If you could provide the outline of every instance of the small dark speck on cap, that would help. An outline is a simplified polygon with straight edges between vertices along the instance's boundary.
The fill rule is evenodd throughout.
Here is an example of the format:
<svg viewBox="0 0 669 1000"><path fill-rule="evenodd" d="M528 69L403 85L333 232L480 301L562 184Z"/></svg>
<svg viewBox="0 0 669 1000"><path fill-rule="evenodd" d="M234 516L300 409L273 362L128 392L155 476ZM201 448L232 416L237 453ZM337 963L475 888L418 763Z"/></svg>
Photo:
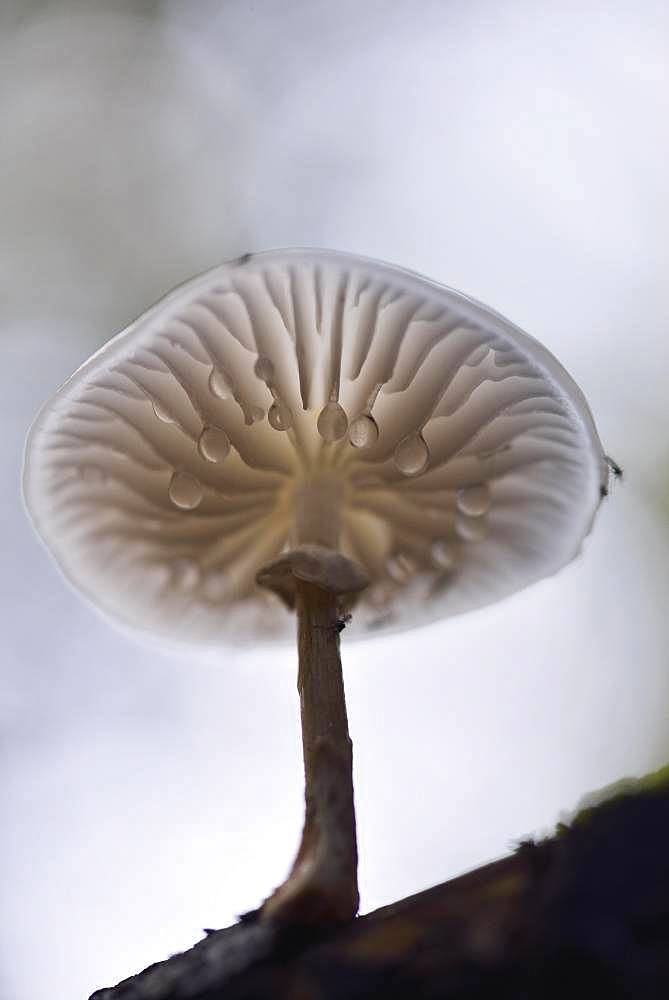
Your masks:
<svg viewBox="0 0 669 1000"><path fill-rule="evenodd" d="M242 266L250 262L251 258L252 258L253 254L248 252L239 257L236 262L237 266Z"/></svg>

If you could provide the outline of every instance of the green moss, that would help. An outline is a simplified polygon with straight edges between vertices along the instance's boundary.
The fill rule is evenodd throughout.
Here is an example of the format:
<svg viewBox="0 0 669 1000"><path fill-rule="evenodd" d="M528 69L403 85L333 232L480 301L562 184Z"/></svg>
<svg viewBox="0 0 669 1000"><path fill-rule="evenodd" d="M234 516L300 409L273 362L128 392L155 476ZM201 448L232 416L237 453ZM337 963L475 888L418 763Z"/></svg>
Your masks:
<svg viewBox="0 0 669 1000"><path fill-rule="evenodd" d="M581 804L572 821L568 824L560 823L555 831L559 837L575 827L580 827L588 823L595 812L619 804L625 797L669 791L669 763L656 771L639 778L624 778L588 795Z"/></svg>

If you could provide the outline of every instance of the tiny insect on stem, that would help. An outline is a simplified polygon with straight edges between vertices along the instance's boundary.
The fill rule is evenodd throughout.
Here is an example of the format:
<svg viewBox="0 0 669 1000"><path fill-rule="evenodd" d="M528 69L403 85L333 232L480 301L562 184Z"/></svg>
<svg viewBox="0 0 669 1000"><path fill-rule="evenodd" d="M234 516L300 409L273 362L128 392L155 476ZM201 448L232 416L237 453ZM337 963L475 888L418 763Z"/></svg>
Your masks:
<svg viewBox="0 0 669 1000"><path fill-rule="evenodd" d="M314 627L322 629L335 630L340 634L352 620L352 614L347 614L337 618L338 619L333 624L325 625L317 625Z"/></svg>

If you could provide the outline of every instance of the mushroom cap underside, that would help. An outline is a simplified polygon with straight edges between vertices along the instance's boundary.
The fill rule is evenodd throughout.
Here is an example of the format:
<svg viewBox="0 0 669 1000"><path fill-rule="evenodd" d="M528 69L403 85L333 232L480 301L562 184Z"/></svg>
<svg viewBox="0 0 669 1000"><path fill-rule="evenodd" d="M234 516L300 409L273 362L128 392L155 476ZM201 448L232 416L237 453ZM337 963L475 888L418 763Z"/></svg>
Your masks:
<svg viewBox="0 0 669 1000"><path fill-rule="evenodd" d="M293 634L294 624L279 599L256 584L257 572L295 544L295 509L306 494L327 519L336 508L339 551L361 566L370 584L357 598L352 635L402 629L489 604L559 569L576 555L591 526L609 470L585 398L568 374L543 346L491 310L454 291L396 267L342 253L311 250L282 250L246 255L181 285L88 360L44 407L31 429L26 450L23 491L34 525L69 581L109 616L135 628L178 640L210 642L274 639Z"/></svg>

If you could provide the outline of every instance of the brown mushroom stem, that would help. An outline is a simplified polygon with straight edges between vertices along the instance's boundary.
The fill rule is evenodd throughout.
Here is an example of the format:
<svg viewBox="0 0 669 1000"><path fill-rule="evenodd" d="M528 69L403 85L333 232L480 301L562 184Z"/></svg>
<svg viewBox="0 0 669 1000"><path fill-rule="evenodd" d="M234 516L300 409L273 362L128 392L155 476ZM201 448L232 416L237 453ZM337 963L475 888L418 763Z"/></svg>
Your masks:
<svg viewBox="0 0 669 1000"><path fill-rule="evenodd" d="M262 909L262 918L294 924L329 925L351 919L357 911L359 900L357 881L357 850L352 778L352 745L349 737L339 645L338 599L336 595L312 583L296 579L299 661L298 690L300 695L305 777L306 815L300 847L288 878L267 900Z"/></svg>

